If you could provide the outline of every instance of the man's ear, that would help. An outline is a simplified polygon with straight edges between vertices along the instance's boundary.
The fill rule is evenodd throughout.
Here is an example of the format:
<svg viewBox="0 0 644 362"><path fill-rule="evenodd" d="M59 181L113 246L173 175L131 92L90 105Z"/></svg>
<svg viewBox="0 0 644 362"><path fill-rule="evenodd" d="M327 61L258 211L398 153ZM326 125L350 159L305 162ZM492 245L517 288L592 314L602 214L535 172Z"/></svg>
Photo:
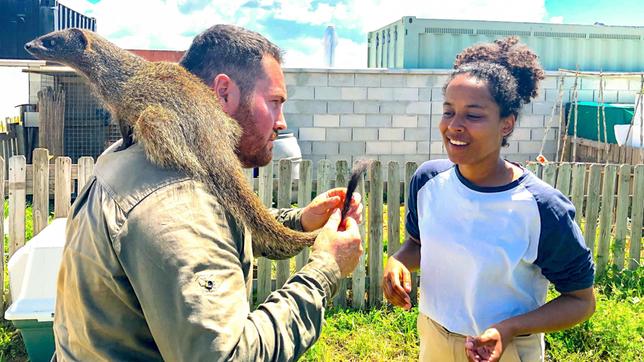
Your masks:
<svg viewBox="0 0 644 362"><path fill-rule="evenodd" d="M241 96L239 88L233 80L227 74L219 74L214 78L212 88L216 95L224 111L229 115L235 114L239 106Z"/></svg>

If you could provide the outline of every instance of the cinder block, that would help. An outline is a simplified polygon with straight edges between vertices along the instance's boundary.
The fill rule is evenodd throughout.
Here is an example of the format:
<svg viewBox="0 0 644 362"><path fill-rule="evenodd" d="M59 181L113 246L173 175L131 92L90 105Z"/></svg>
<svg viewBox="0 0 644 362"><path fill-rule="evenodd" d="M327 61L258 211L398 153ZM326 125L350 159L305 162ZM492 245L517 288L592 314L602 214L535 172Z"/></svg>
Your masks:
<svg viewBox="0 0 644 362"><path fill-rule="evenodd" d="M431 106L430 113L432 115L442 115L443 111L443 101L433 101L431 102L430 103L430 108Z"/></svg>
<svg viewBox="0 0 644 362"><path fill-rule="evenodd" d="M340 144L340 155L351 155L349 156L364 155L366 152L366 143L364 142L343 142L341 143Z"/></svg>
<svg viewBox="0 0 644 362"><path fill-rule="evenodd" d="M407 107L406 112L408 114L430 114L430 102L414 102L410 102Z"/></svg>
<svg viewBox="0 0 644 362"><path fill-rule="evenodd" d="M328 86L354 86L355 75L352 73L328 73Z"/></svg>
<svg viewBox="0 0 644 362"><path fill-rule="evenodd" d="M419 88L419 100L424 101L431 101L432 95L432 88Z"/></svg>
<svg viewBox="0 0 644 362"><path fill-rule="evenodd" d="M288 86L287 91L289 100L314 100L314 87L296 86Z"/></svg>
<svg viewBox="0 0 644 362"><path fill-rule="evenodd" d="M540 82L540 87L545 88L557 88L558 86L558 77L554 76L546 76L546 78Z"/></svg>
<svg viewBox="0 0 644 362"><path fill-rule="evenodd" d="M549 129L545 128L541 128L539 129L531 129L531 140L536 141L543 142L544 137L548 140L554 140L557 133L557 130L553 128ZM547 135L546 133L547 130Z"/></svg>
<svg viewBox="0 0 644 362"><path fill-rule="evenodd" d="M326 130L326 139L329 141L347 142L352 140L352 135L351 128L330 128Z"/></svg>
<svg viewBox="0 0 644 362"><path fill-rule="evenodd" d="M577 95L577 100L578 102L589 101L594 101L595 95L596 95L596 91L592 90L585 90L581 89L583 90L578 90ZM574 100L574 96L571 90L570 93L570 101L573 102Z"/></svg>
<svg viewBox="0 0 644 362"><path fill-rule="evenodd" d="M310 155L312 152L312 142L310 141L304 141L298 140L298 144L303 157L304 158L306 159L305 155Z"/></svg>
<svg viewBox="0 0 644 362"><path fill-rule="evenodd" d="M327 106L328 112L328 113L335 114L352 114L354 110L353 107L353 102L351 101L329 101Z"/></svg>
<svg viewBox="0 0 644 362"><path fill-rule="evenodd" d="M407 141L401 141L399 142L395 142L393 147L392 148L391 153L394 154L404 155L407 154L415 154L417 151L417 142Z"/></svg>
<svg viewBox="0 0 644 362"><path fill-rule="evenodd" d="M406 110L409 103L409 102L404 101L400 101L388 102L383 101L380 105L380 112L382 113L393 114L403 114L407 113Z"/></svg>
<svg viewBox="0 0 644 362"><path fill-rule="evenodd" d="M406 78L406 86L411 87L432 87L437 81L433 80L431 75L409 74Z"/></svg>
<svg viewBox="0 0 644 362"><path fill-rule="evenodd" d="M443 138L442 133L441 135L440 129L436 126L432 127L429 127L429 135L430 141L441 141L442 143Z"/></svg>
<svg viewBox="0 0 644 362"><path fill-rule="evenodd" d="M404 129L402 128L380 128L379 130L379 134L378 139L384 141L402 141L404 138Z"/></svg>
<svg viewBox="0 0 644 362"><path fill-rule="evenodd" d="M418 115L418 127L430 127L430 124L431 116L427 115Z"/></svg>
<svg viewBox="0 0 644 362"><path fill-rule="evenodd" d="M429 154L429 141L420 141L422 142L417 142L417 153L425 154Z"/></svg>
<svg viewBox="0 0 644 362"><path fill-rule="evenodd" d="M528 154L533 154L538 155L541 150L541 142L537 141L520 141L519 144L519 153Z"/></svg>
<svg viewBox="0 0 644 362"><path fill-rule="evenodd" d="M545 92L543 91L539 91L545 93L545 97L545 101L550 102L556 103L558 104L560 102L559 97L560 97L560 93L558 89L545 89ZM564 103L569 101L570 99L570 92L568 92L564 90L561 95L562 98Z"/></svg>
<svg viewBox="0 0 644 362"><path fill-rule="evenodd" d="M366 154L369 155L392 154L392 142L382 141L378 141L374 142L366 142Z"/></svg>
<svg viewBox="0 0 644 362"><path fill-rule="evenodd" d="M431 90L431 101L436 102L443 102L444 100L443 88L441 87L432 87Z"/></svg>
<svg viewBox="0 0 644 362"><path fill-rule="evenodd" d="M544 125L544 115L543 115L520 114L518 118L517 126L528 128L543 127Z"/></svg>
<svg viewBox="0 0 644 362"><path fill-rule="evenodd" d="M583 78L581 81L581 89L585 89L598 90L600 89L600 82L599 78Z"/></svg>
<svg viewBox="0 0 644 362"><path fill-rule="evenodd" d="M418 125L418 116L414 115L393 115L392 126L395 127L417 127Z"/></svg>
<svg viewBox="0 0 644 362"><path fill-rule="evenodd" d="M419 99L419 89L417 88L407 87L405 88L393 88L393 98L394 100L403 101L418 101Z"/></svg>
<svg viewBox="0 0 644 362"><path fill-rule="evenodd" d="M404 139L407 141L428 141L430 136L429 133L429 128L405 128L404 133Z"/></svg>
<svg viewBox="0 0 644 362"><path fill-rule="evenodd" d="M511 137L508 141L509 142L508 146L504 147L501 148L501 154L504 155L515 153L519 152L518 151L518 143L517 141L513 141Z"/></svg>
<svg viewBox="0 0 644 362"><path fill-rule="evenodd" d="M550 102L532 102L533 110L533 114L538 115L550 115L555 104Z"/></svg>
<svg viewBox="0 0 644 362"><path fill-rule="evenodd" d="M285 80L287 85L308 86L328 86L328 77L327 73L322 73L304 72L300 71L294 74L289 72L285 73Z"/></svg>
<svg viewBox="0 0 644 362"><path fill-rule="evenodd" d="M392 101L394 100L393 93L393 88L368 88L367 92L369 101L370 100L375 100Z"/></svg>
<svg viewBox="0 0 644 362"><path fill-rule="evenodd" d="M637 99L636 94L636 92L634 91L622 90L624 91L618 91L618 102L621 103L631 103L635 104Z"/></svg>
<svg viewBox="0 0 644 362"><path fill-rule="evenodd" d="M285 114L285 119L289 128L313 127L313 116L309 114L304 114L292 113L290 114Z"/></svg>
<svg viewBox="0 0 644 362"><path fill-rule="evenodd" d="M406 84L406 80L405 82L406 75L400 74L382 74L381 79L381 87L404 87Z"/></svg>
<svg viewBox="0 0 644 362"><path fill-rule="evenodd" d="M531 136L531 129L529 128L516 128L516 126L510 138L514 140L521 141L528 141L532 139Z"/></svg>
<svg viewBox="0 0 644 362"><path fill-rule="evenodd" d="M363 74L357 73L359 74L355 74L355 85L357 86L374 87L379 87L381 82L380 81L381 77L380 74Z"/></svg>
<svg viewBox="0 0 644 362"><path fill-rule="evenodd" d="M616 103L618 100L618 91L614 90L604 90L603 92L603 102L608 103ZM602 95L597 92L595 94L596 98L595 102L602 102Z"/></svg>
<svg viewBox="0 0 644 362"><path fill-rule="evenodd" d="M344 87L340 88L341 99L344 100L365 100L367 97L367 88L359 87Z"/></svg>
<svg viewBox="0 0 644 362"><path fill-rule="evenodd" d="M312 114L327 113L327 101L318 101L296 100L285 102L283 110L284 113L298 114Z"/></svg>
<svg viewBox="0 0 644 362"><path fill-rule="evenodd" d="M316 114L313 118L314 126L317 127L339 127L339 115L325 114Z"/></svg>
<svg viewBox="0 0 644 362"><path fill-rule="evenodd" d="M315 87L314 94L315 92L315 98L318 100L342 100L342 96L339 88L337 87Z"/></svg>
<svg viewBox="0 0 644 362"><path fill-rule="evenodd" d="M445 152L444 145L442 141L432 141L430 144L430 154L432 155L436 155L445 154Z"/></svg>
<svg viewBox="0 0 644 362"><path fill-rule="evenodd" d="M629 80L629 85L628 89L633 91L638 92L644 91L644 86L642 83L641 79L633 79Z"/></svg>
<svg viewBox="0 0 644 362"><path fill-rule="evenodd" d="M629 88L629 79L623 78L607 78L605 84L605 90L628 90Z"/></svg>
<svg viewBox="0 0 644 362"><path fill-rule="evenodd" d="M358 101L354 102L354 112L360 114L375 114L380 112L380 102L374 101Z"/></svg>
<svg viewBox="0 0 644 362"><path fill-rule="evenodd" d="M376 141L378 138L378 129L376 128L353 128L353 140L356 141Z"/></svg>
<svg viewBox="0 0 644 362"><path fill-rule="evenodd" d="M298 140L305 141L325 141L326 130L323 128L300 128L299 131Z"/></svg>
<svg viewBox="0 0 644 362"><path fill-rule="evenodd" d="M366 116L364 115L352 114L344 114L340 115L340 127L364 127L366 123Z"/></svg>
<svg viewBox="0 0 644 362"><path fill-rule="evenodd" d="M312 150L313 154L322 155L339 155L339 142L312 142Z"/></svg>
<svg viewBox="0 0 644 362"><path fill-rule="evenodd" d="M367 115L366 122L366 126L369 127L391 127L391 116L389 115L376 114L374 115Z"/></svg>

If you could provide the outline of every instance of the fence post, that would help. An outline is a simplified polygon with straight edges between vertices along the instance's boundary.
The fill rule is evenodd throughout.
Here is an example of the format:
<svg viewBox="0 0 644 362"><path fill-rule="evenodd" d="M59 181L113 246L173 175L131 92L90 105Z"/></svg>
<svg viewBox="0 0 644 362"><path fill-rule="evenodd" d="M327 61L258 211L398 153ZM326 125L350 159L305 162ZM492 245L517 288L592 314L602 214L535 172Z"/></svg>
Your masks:
<svg viewBox="0 0 644 362"><path fill-rule="evenodd" d="M329 160L323 159L318 162L317 174L318 178L317 183L316 195L320 195L331 188L331 164Z"/></svg>
<svg viewBox="0 0 644 362"><path fill-rule="evenodd" d="M599 201L600 195L599 193L601 181L601 172L602 166L598 164L591 164L590 169L588 187L588 193L585 217L585 225L584 236L586 244L591 251L592 255L595 255L595 245L596 233L599 210Z"/></svg>
<svg viewBox="0 0 644 362"><path fill-rule="evenodd" d="M633 202L631 220L631 234L629 254L629 262L628 266L630 270L634 270L640 266L641 266L640 260L642 231L642 222L644 215L644 165L640 164L635 167L634 175L633 194Z"/></svg>
<svg viewBox="0 0 644 362"><path fill-rule="evenodd" d="M8 185L9 191L9 258L13 255L17 249L25 244L25 214L26 192L26 158L22 155L12 156L9 160L9 181Z"/></svg>
<svg viewBox="0 0 644 362"><path fill-rule="evenodd" d="M94 162L93 158L85 156L78 159L78 179L77 186L78 184L77 195L82 190L93 174Z"/></svg>
<svg viewBox="0 0 644 362"><path fill-rule="evenodd" d="M578 225L581 225L581 220L584 213L583 207L584 205L585 178L586 176L586 164L574 163L573 165L571 199L574 206L576 210L575 220Z"/></svg>
<svg viewBox="0 0 644 362"><path fill-rule="evenodd" d="M605 270L608 263L612 221L613 215L615 189L616 165L606 165L604 169L604 174L602 191L601 210L599 226L600 230L600 236L597 253L597 273L600 274Z"/></svg>
<svg viewBox="0 0 644 362"><path fill-rule="evenodd" d="M279 164L278 193L277 208L290 208L290 203L292 178L292 172L291 161L288 159L280 159ZM277 283L276 287L279 289L283 286L290 276L290 264L291 258L277 261L277 276L276 274Z"/></svg>
<svg viewBox="0 0 644 362"><path fill-rule="evenodd" d="M311 171L311 160L302 160L300 164L298 186L298 207L304 207L310 203L311 199L312 186ZM296 271L300 270L305 265L308 260L309 254L309 247L305 247L296 257Z"/></svg>
<svg viewBox="0 0 644 362"><path fill-rule="evenodd" d="M624 262L627 227L628 212L630 204L630 200L629 193L630 189L631 169L632 169L630 165L621 165L619 169L618 178L618 194L616 214L615 239L613 246L613 264L620 270L624 268Z"/></svg>
<svg viewBox="0 0 644 362"><path fill-rule="evenodd" d="M256 303L259 304L263 302L268 296L272 289L272 266L271 260L263 257L259 257L257 263L258 263ZM267 207L272 207L273 172L273 163L269 162L266 166L259 169L259 196L263 203Z"/></svg>
<svg viewBox="0 0 644 362"><path fill-rule="evenodd" d="M52 154L57 157L64 154L63 142L65 99L65 93L63 89L59 89L55 90L50 87L47 87L37 93L40 124L39 125L39 146L50 150Z"/></svg>
<svg viewBox="0 0 644 362"><path fill-rule="evenodd" d="M401 246L400 239L400 168L398 162L394 161L390 161L388 164L387 200L388 209L387 210L388 221L387 238L388 238L387 253L390 256L397 252Z"/></svg>
<svg viewBox="0 0 644 362"><path fill-rule="evenodd" d="M352 306L357 309L364 309L365 305L365 300L366 266L365 264L366 256L364 252L360 257L358 265L352 275ZM366 200L364 174L359 179L357 190L361 195L364 203ZM366 218L359 226L359 229L361 237L363 250L366 250L366 233L365 228Z"/></svg>
<svg viewBox="0 0 644 362"><path fill-rule="evenodd" d="M415 162L407 162L405 166L405 182L404 186L405 200L405 206L404 211L407 216L408 207L409 187L411 179L415 172L418 166ZM418 287L418 276L417 272L413 272L411 276L412 285L412 289L410 295L411 305L417 305ZM405 243L409 238L409 234L405 227Z"/></svg>
<svg viewBox="0 0 644 362"><path fill-rule="evenodd" d="M33 152L33 226L33 234L34 236L47 226L48 222L49 208L49 153L47 149L41 148L36 148Z"/></svg>
<svg viewBox="0 0 644 362"><path fill-rule="evenodd" d="M556 188L563 194L567 197L570 197L570 193L571 171L571 163L562 163L564 164L559 164L556 184Z"/></svg>
<svg viewBox="0 0 644 362"><path fill-rule="evenodd" d="M383 295L381 281L383 274L383 247L382 243L383 231L383 180L381 162L375 159L370 167L369 173L370 181L369 204L369 247L368 245L369 257L368 261L369 267L369 307L377 307L382 305Z"/></svg>
<svg viewBox="0 0 644 362"><path fill-rule="evenodd" d="M68 157L58 157L55 161L55 188L54 211L55 218L67 217L70 208L71 200L71 159Z"/></svg>
<svg viewBox="0 0 644 362"><path fill-rule="evenodd" d="M555 187L556 183L557 171L557 165L553 163L548 163L543 167L542 180L547 183L553 187Z"/></svg>
<svg viewBox="0 0 644 362"><path fill-rule="evenodd" d="M341 187L346 187L348 181L347 178L349 172L347 160L338 160L336 163L336 186ZM334 300L334 305L342 307L346 307L347 287L347 278L342 278L339 282L338 292ZM351 197L351 195L347 195L347 197Z"/></svg>

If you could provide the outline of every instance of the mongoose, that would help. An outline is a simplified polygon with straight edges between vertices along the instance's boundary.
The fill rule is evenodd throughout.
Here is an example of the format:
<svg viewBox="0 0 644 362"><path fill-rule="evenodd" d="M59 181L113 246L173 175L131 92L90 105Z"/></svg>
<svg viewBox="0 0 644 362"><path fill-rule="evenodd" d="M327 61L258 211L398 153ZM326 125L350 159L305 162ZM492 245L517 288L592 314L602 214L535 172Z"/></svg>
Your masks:
<svg viewBox="0 0 644 362"><path fill-rule="evenodd" d="M259 250L262 256L278 259L295 255L305 246L312 245L318 232L298 232L290 229L277 222L263 205L247 183L243 174L241 164L235 152L241 129L237 122L223 111L214 93L199 79L177 64L165 62L150 62L120 48L93 32L72 28L46 34L26 44L25 49L37 58L59 62L71 67L88 79L91 86L117 120L122 131L130 128L135 142L141 143L149 161L161 167L178 169L191 177L204 183L210 191L233 216L247 226L252 233L254 250ZM126 143L127 134L123 134Z"/></svg>

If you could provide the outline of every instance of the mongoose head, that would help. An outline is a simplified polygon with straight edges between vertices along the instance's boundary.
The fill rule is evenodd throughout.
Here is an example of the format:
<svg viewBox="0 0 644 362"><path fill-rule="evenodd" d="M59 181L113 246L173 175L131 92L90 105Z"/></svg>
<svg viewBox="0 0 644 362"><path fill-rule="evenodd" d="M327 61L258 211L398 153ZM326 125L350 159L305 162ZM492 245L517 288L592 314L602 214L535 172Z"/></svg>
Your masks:
<svg viewBox="0 0 644 362"><path fill-rule="evenodd" d="M84 30L73 28L48 33L25 44L25 50L38 59L46 60L50 60L63 63L70 66L74 66L86 60L87 54L86 50L89 48L89 39Z"/></svg>

